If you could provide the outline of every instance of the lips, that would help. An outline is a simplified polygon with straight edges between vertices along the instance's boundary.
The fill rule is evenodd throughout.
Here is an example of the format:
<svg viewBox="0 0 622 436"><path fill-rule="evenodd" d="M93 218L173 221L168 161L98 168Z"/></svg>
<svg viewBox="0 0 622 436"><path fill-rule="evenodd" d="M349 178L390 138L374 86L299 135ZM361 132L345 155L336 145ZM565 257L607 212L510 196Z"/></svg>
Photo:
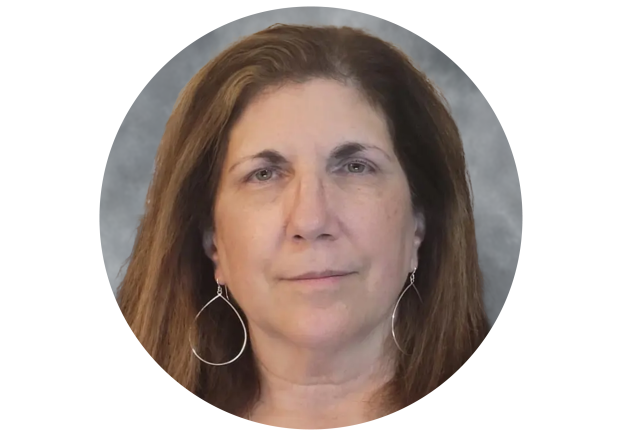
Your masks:
<svg viewBox="0 0 622 436"><path fill-rule="evenodd" d="M348 275L353 273L349 271L327 270L323 271L315 271L309 272L296 276L285 279L288 280L305 280L318 279L332 277L338 277Z"/></svg>

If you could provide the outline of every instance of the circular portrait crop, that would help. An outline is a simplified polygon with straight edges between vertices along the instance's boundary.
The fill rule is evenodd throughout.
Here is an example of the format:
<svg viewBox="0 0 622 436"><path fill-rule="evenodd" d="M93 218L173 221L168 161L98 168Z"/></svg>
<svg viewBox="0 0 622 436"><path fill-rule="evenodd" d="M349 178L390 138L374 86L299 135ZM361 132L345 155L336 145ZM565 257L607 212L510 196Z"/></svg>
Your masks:
<svg viewBox="0 0 622 436"><path fill-rule="evenodd" d="M291 8L249 16L211 32L184 49L155 75L134 102L121 126L108 158L101 198L101 240L107 271L121 310L133 333L156 362L182 386L219 409L255 422L287 428L335 428L367 422L398 411L430 393L459 370L483 342L507 297L517 264L521 231L521 201L516 167L502 128L484 97L460 69L432 45L404 29L368 15L329 8Z"/></svg>

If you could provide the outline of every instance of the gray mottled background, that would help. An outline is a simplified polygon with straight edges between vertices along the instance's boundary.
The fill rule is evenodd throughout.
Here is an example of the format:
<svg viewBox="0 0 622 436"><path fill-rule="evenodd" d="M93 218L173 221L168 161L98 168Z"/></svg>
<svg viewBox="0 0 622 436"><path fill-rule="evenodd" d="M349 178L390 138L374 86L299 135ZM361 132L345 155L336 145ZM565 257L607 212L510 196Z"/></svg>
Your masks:
<svg viewBox="0 0 622 436"><path fill-rule="evenodd" d="M498 120L484 97L463 71L435 47L407 30L386 21L365 14L337 9L312 7L275 10L247 17L224 26L202 37L184 49L161 69L146 86L130 109L120 128L112 147L106 167L101 196L100 223L102 247L106 269L112 288L116 290L124 275L126 261L130 255L148 187L152 176L155 156L164 128L178 94L193 75L214 56L239 38L265 28L275 23L325 25L344 25L361 28L400 47L436 84L446 96L463 138L468 167L472 181L474 194L476 229L481 266L485 280L485 305L491 324L497 319L511 286L519 256L522 224L522 213L519 181L511 150Z"/></svg>

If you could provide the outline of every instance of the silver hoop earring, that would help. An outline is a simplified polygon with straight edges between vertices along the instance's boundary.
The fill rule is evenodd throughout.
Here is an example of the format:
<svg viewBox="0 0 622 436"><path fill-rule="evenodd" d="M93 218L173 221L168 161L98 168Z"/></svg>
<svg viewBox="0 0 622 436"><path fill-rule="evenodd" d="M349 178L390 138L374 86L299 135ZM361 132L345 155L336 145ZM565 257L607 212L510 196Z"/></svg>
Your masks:
<svg viewBox="0 0 622 436"><path fill-rule="evenodd" d="M422 302L422 300L418 290L417 289L414 284L416 268L415 268L410 275L410 284L403 290L398 299L395 305L392 316L391 326L393 339L398 349L404 354L409 355L402 348L399 344L396 338L395 331L395 320L397 312L398 306L403 296L410 287L414 288L420 301Z"/></svg>
<svg viewBox="0 0 622 436"><path fill-rule="evenodd" d="M206 304L202 308L195 317L193 322L196 323L196 321L201 314L211 303L215 301L219 298L222 298L231 308L234 311L241 323L244 331L244 342L240 351L234 358L226 362L220 363L216 363L210 362L200 356L195 349L192 344L190 336L188 337L191 349L194 355L201 361L207 364L215 366L223 366L232 363L240 357L244 351L247 343L247 336L248 338L246 327L239 313L235 308L229 301L228 296L228 291L225 284L225 296L222 295L222 289L220 284L217 279L218 288L217 291L217 295L213 298Z"/></svg>

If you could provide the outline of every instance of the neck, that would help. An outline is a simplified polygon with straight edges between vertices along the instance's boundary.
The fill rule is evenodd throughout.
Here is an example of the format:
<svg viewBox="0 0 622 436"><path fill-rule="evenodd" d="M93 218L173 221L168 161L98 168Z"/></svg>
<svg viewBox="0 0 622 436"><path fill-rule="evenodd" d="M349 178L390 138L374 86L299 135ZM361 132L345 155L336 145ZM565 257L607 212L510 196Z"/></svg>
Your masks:
<svg viewBox="0 0 622 436"><path fill-rule="evenodd" d="M250 327L253 349L258 365L262 386L260 399L251 415L252 420L270 425L293 428L333 428L361 423L383 416L380 392L393 376L393 360L387 352L387 326L383 325L363 338L341 343L304 345L294 343L284 338L271 336L260 330Z"/></svg>

